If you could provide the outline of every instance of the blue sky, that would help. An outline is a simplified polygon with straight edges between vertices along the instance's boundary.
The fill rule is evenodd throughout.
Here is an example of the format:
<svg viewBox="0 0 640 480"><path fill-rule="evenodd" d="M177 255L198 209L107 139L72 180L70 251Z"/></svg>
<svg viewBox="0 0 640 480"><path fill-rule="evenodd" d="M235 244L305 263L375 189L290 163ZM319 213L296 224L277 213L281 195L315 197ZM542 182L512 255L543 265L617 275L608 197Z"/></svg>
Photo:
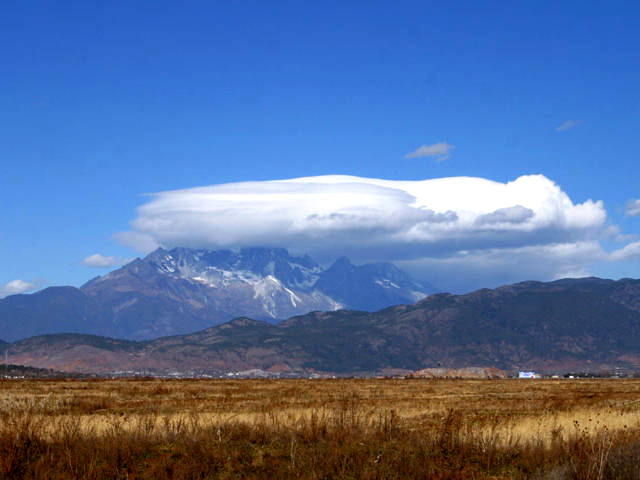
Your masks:
<svg viewBox="0 0 640 480"><path fill-rule="evenodd" d="M64 284L78 285L110 268L89 268L82 261L94 253L120 261L145 253L118 233L135 230L130 223L142 217L136 209L154 200L144 194L226 183L270 180L335 174L390 180L418 180L468 176L505 183L525 175L542 174L577 204L601 200L606 219L586 232L567 231L563 239L543 240L537 234L519 246L553 248L578 243L591 245L561 268L534 269L541 253L513 262L513 251L503 252L499 235L482 246L471 269L405 257L403 267L455 291L531 278L546 280L569 273L638 278L640 219L627 205L640 197L640 92L639 32L640 8L631 2L197 2L26 2L4 2L0 8L0 270L0 286L19 280L40 287ZM406 158L416 148L449 144L449 154ZM488 251L497 258L492 264L477 260ZM288 240L287 247L302 251L306 244ZM343 253L339 240L334 253Z"/></svg>

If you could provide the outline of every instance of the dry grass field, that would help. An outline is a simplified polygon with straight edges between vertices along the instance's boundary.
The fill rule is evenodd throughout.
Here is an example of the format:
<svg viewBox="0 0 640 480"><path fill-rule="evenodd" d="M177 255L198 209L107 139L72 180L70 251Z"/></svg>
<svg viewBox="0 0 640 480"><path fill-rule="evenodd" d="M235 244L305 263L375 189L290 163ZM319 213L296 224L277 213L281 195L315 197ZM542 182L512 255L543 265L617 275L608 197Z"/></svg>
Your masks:
<svg viewBox="0 0 640 480"><path fill-rule="evenodd" d="M464 479L496 479L519 478L556 479L640 478L640 381L628 380L284 380L0 380L0 478L125 478L216 478L391 479L395 478Z"/></svg>

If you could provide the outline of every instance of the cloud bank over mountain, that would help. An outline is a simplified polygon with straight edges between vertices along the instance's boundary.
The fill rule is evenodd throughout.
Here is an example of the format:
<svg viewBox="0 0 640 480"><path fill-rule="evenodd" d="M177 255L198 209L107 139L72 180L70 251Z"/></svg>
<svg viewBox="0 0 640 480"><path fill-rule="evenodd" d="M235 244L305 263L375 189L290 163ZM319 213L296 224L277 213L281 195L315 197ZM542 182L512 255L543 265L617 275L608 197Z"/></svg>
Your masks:
<svg viewBox="0 0 640 480"><path fill-rule="evenodd" d="M34 283L28 282L18 279L17 279L0 286L0 299L4 298L11 295L19 294L28 292L35 289L37 287Z"/></svg>
<svg viewBox="0 0 640 480"><path fill-rule="evenodd" d="M460 270L459 275L464 275L465 267L480 273L519 262L519 275L526 279L529 271L538 278L552 278L565 272L586 273L585 264L606 256L598 241L606 226L607 215L602 202L589 199L575 204L558 185L542 175L526 175L506 183L471 177L456 177L409 181L400 181L335 175L271 181L233 183L162 192L151 195L148 202L139 207L130 231L116 234L122 242L145 253L156 247L238 248L244 246L279 246L329 259L339 255L345 255L361 260L399 261L413 266L413 274L420 274L420 270Z"/></svg>
<svg viewBox="0 0 640 480"><path fill-rule="evenodd" d="M107 268L115 266L119 264L118 260L113 256L104 256L98 253L86 257L82 262L86 266L94 268Z"/></svg>

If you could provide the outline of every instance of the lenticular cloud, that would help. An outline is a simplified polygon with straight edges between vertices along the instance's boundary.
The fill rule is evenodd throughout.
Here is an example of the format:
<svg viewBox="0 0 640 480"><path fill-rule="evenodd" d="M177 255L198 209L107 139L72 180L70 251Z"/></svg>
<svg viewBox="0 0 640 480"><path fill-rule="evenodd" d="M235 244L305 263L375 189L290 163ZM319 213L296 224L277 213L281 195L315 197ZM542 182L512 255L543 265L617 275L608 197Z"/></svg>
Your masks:
<svg viewBox="0 0 640 480"><path fill-rule="evenodd" d="M575 205L558 185L541 175L527 175L505 184L480 178L457 177L411 181L399 181L343 176L323 176L271 181L223 184L157 193L139 208L130 231L118 235L122 241L143 251L159 246L183 246L207 248L236 248L244 246L280 246L321 256L343 254L363 259L408 260L422 258L448 258L469 251L500 248L518 248L581 242L595 238L607 219L602 202L589 200Z"/></svg>

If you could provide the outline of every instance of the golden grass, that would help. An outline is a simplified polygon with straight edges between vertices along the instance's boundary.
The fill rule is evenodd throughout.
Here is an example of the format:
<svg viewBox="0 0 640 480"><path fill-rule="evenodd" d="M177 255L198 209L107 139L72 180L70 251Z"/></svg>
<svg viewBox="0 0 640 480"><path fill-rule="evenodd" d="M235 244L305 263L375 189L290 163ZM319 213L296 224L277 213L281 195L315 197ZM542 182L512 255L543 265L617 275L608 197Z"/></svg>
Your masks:
<svg viewBox="0 0 640 480"><path fill-rule="evenodd" d="M640 425L640 380L375 380L353 379L325 380L8 380L0 381L0 478L419 478L640 478Z"/></svg>

